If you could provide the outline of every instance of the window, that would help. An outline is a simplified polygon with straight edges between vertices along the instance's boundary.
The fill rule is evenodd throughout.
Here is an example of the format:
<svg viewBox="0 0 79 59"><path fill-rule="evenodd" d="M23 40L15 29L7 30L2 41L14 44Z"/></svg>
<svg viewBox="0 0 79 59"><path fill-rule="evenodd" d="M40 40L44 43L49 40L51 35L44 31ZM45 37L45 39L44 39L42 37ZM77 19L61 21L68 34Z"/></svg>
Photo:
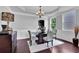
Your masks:
<svg viewBox="0 0 79 59"><path fill-rule="evenodd" d="M50 31L52 31L52 25L55 26L56 29L56 16L53 16L50 18ZM53 21L52 20L53 19ZM53 22L53 23L52 23Z"/></svg>
<svg viewBox="0 0 79 59"><path fill-rule="evenodd" d="M70 10L72 11L65 12L62 16L62 30L67 30L65 31L73 30L73 29L76 24L76 10Z"/></svg>

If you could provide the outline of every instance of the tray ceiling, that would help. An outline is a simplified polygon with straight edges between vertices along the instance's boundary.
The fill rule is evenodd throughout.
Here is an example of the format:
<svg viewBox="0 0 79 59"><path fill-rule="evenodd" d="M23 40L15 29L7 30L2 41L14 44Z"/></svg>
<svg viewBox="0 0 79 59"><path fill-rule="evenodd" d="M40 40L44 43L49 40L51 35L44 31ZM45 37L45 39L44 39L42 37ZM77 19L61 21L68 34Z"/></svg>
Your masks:
<svg viewBox="0 0 79 59"><path fill-rule="evenodd" d="M35 14L37 12L38 8L38 6L10 6L10 9L14 12L18 12L31 14ZM50 14L56 11L58 7L56 6L43 6L42 9L43 9L45 14Z"/></svg>
<svg viewBox="0 0 79 59"><path fill-rule="evenodd" d="M9 11L10 10L14 13L19 13L32 15L36 15L36 13L38 10L38 6L8 6ZM74 8L74 6L42 6L43 12L44 10L45 15L50 15L58 11L61 12L63 12L68 10Z"/></svg>

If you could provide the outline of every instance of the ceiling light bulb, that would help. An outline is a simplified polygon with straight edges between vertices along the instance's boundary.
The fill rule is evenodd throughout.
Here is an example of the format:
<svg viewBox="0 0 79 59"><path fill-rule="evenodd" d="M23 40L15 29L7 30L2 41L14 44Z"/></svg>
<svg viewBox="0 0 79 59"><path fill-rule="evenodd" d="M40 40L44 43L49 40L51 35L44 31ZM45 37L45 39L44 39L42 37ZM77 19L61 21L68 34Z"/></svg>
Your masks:
<svg viewBox="0 0 79 59"><path fill-rule="evenodd" d="M38 17L44 16L44 13L41 7L41 5L36 13L36 15L40 16Z"/></svg>

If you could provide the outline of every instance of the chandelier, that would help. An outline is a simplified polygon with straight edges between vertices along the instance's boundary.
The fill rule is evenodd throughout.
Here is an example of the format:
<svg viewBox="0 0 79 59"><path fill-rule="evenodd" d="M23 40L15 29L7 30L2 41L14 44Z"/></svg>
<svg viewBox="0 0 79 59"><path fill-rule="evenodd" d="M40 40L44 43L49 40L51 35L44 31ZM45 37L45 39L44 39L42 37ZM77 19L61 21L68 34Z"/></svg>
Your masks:
<svg viewBox="0 0 79 59"><path fill-rule="evenodd" d="M42 10L42 6L39 6L38 11L37 10L36 15L40 16L38 17L41 18L41 16L44 16L44 11Z"/></svg>

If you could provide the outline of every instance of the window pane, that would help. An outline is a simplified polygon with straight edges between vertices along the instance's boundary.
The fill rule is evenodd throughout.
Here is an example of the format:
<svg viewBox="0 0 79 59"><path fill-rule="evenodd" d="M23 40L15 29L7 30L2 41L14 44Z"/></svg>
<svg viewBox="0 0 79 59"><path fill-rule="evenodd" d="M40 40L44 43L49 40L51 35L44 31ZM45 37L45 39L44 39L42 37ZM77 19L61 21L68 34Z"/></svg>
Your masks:
<svg viewBox="0 0 79 59"><path fill-rule="evenodd" d="M72 30L74 27L76 23L76 11L75 10L71 10L71 11L64 13L63 17L63 21L62 22L64 23L62 23L64 31L65 30Z"/></svg>

